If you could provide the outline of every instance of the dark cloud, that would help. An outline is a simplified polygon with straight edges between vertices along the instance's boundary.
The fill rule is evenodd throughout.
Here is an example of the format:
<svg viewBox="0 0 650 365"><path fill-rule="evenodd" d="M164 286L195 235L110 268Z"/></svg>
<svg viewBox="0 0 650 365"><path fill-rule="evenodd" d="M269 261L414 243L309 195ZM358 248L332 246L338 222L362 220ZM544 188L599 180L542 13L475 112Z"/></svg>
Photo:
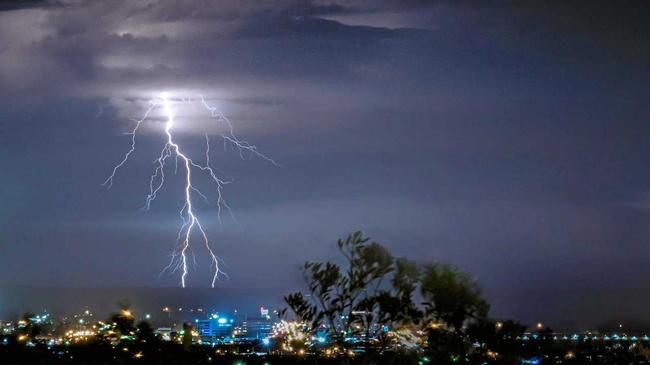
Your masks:
<svg viewBox="0 0 650 365"><path fill-rule="evenodd" d="M48 2L45 0L5 0L0 3L0 11L8 11L36 7L42 7L48 5Z"/></svg>

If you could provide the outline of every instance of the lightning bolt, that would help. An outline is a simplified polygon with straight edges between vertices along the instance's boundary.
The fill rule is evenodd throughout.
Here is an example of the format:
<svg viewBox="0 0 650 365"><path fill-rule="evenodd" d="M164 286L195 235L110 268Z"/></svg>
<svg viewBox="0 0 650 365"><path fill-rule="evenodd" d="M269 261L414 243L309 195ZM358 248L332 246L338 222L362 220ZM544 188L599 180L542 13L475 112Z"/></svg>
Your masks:
<svg viewBox="0 0 650 365"><path fill-rule="evenodd" d="M193 172L199 172L205 174L215 186L217 197L217 216L220 223L223 209L227 210L232 217L232 211L223 196L223 187L232 181L220 177L222 173L211 166L210 155L210 138L205 132L205 163L201 164L196 162L185 153L174 138L175 117L171 102L167 96L163 94L157 99L150 101L149 106L141 119L135 120L135 127L128 133L131 137L131 147L124 155L121 161L114 166L112 172L102 185L112 187L116 174L127 162L136 149L136 136L143 123L147 120L152 111L161 106L166 119L164 133L166 137L166 142L154 162L156 167L149 180L149 191L142 210L148 211L165 183L165 168L170 158L174 158L175 168L173 172L177 173L179 162L185 178L184 191L184 203L179 212L181 224L177 237L177 247L172 254L169 264L164 268L163 273L169 269L172 273L181 270L181 287L185 287L188 274L188 255L191 248L191 240L194 233L199 235L211 261L211 268L212 274L211 287L214 287L220 275L226 275L220 268L221 259L214 253L206 232L194 209L193 198L196 194L208 202L208 198L193 184ZM203 96L199 94L199 99L202 105L218 123L224 123L226 132L221 134L225 147L230 146L238 151L241 158L247 152L278 166L275 161L262 153L255 146L244 140L239 139L235 134L231 121L226 117L215 107L208 104Z"/></svg>

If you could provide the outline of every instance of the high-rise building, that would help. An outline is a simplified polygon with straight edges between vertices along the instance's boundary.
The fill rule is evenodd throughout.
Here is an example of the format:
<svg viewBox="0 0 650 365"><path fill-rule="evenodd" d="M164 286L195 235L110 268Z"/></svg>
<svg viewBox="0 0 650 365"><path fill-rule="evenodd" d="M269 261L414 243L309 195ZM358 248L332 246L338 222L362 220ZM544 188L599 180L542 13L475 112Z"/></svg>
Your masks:
<svg viewBox="0 0 650 365"><path fill-rule="evenodd" d="M245 331L247 339L255 339L262 340L271 336L273 326L273 322L269 319L262 317L258 318L249 318L242 322L242 327Z"/></svg>
<svg viewBox="0 0 650 365"><path fill-rule="evenodd" d="M200 335L203 342L216 342L228 338L232 336L233 324L234 320L216 314L212 314L207 319L199 320L195 320L195 325Z"/></svg>
<svg viewBox="0 0 650 365"><path fill-rule="evenodd" d="M238 326L237 335L238 338L246 340L262 340L271 336L273 325L273 321L270 320L269 310L261 306L260 309L260 317L255 317L247 318L241 321Z"/></svg>

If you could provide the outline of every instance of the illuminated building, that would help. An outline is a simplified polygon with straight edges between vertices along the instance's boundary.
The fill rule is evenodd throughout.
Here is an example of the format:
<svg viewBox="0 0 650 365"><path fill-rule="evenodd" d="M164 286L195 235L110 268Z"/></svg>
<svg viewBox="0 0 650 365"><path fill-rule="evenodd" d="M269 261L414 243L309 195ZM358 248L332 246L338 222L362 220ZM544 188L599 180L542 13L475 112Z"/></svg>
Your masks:
<svg viewBox="0 0 650 365"><path fill-rule="evenodd" d="M242 339L251 340L262 340L271 336L274 322L270 320L269 310L262 306L260 309L260 317L247 318L240 323L240 329L237 337Z"/></svg>
<svg viewBox="0 0 650 365"><path fill-rule="evenodd" d="M211 343L229 338L232 336L234 320L225 317L221 317L217 314L214 314L206 319L200 320L199 319L195 320L195 326L200 335L203 342Z"/></svg>

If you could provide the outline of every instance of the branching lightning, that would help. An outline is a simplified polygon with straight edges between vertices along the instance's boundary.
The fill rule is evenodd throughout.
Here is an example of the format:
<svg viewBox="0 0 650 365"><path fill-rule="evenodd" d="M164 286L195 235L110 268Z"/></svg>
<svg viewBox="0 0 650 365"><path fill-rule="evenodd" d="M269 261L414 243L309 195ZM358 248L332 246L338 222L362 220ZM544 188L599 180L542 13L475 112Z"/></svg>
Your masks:
<svg viewBox="0 0 650 365"><path fill-rule="evenodd" d="M225 274L220 267L221 260L213 251L207 234L195 211L192 198L197 195L206 201L210 201L193 183L193 172L199 172L207 175L215 187L217 198L217 215L220 222L222 210L226 210L232 215L230 207L224 199L223 188L231 181L221 177L220 171L212 167L210 159L210 138L205 132L205 163L201 164L196 162L185 153L174 137L175 116L172 108L172 104L167 96L163 95L159 98L151 101L149 107L141 119L135 121L135 127L128 133L131 137L131 147L125 154L120 162L114 166L111 174L103 183L108 189L112 186L118 170L124 166L136 149L136 136L143 123L147 120L152 111L161 107L166 119L164 130L166 141L158 157L154 160L155 168L149 180L149 191L142 209L148 211L165 183L165 168L170 158L174 157L174 172L177 173L179 162L184 176L184 203L179 212L182 223L177 236L177 247L171 255L170 263L163 270L172 272L181 271L181 286L185 287L188 274L188 255L191 248L191 240L194 233L199 235L210 258L212 274L211 286L214 287L217 280L220 276ZM236 137L232 124L217 108L208 104L204 97L199 95L200 102L218 122L225 125L226 133L222 133L224 147L231 146L237 150L243 159L245 151L263 159L277 166L275 161L262 153L253 145Z"/></svg>

